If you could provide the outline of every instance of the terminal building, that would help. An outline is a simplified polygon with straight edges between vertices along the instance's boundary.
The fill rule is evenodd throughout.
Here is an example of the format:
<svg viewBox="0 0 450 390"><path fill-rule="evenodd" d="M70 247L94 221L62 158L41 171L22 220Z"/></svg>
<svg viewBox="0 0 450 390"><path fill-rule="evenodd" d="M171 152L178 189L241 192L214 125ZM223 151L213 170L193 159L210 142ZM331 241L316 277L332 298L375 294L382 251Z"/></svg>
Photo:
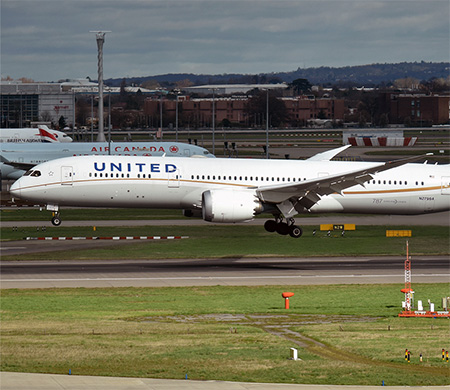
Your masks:
<svg viewBox="0 0 450 390"><path fill-rule="evenodd" d="M75 94L71 89L65 90L63 84L59 83L29 83L7 82L1 81L1 88L0 104L1 114L1 128L14 128L31 127L32 122L50 122L57 123L62 115L65 119L67 123L74 123L75 107Z"/></svg>
<svg viewBox="0 0 450 390"><path fill-rule="evenodd" d="M1 90L0 101L1 119L0 128L17 128L30 127L34 123L50 123L57 124L62 116L66 124L71 128L75 122L76 108L76 99L78 95L98 96L98 84L87 79L77 79L63 82L47 83L24 83L16 81L2 81L0 86ZM151 94L158 91L149 90L139 87L125 87L126 92L133 93ZM120 94L120 87L104 87L104 92L105 96L109 94Z"/></svg>

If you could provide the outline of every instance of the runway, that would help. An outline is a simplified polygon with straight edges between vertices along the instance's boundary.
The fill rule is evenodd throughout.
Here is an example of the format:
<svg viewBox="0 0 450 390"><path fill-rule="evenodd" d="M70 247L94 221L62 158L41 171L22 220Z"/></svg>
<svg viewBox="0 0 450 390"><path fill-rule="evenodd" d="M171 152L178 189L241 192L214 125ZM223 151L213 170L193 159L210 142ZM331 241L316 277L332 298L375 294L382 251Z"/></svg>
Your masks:
<svg viewBox="0 0 450 390"><path fill-rule="evenodd" d="M325 224L344 224L369 225L383 225L390 226L395 225L402 226L450 226L450 211L417 215L360 215L356 214L352 215L346 214L341 215L337 214L327 215L302 214L296 217L296 221L299 226L307 226ZM61 213L62 223L62 227L77 226L170 226L174 225L181 226L190 226L194 225L207 226L215 225L200 218L164 219L166 220L124 220L68 221L64 220L64 209ZM2 227L6 228L30 226L31 227L52 227L50 213L47 213L49 219L45 221L2 221ZM269 214L266 218L257 218L248 222L239 223L236 225L253 225L262 226L267 219L271 219ZM113 208L110 213L114 213Z"/></svg>
<svg viewBox="0 0 450 390"><path fill-rule="evenodd" d="M404 260L401 256L369 257L355 258L341 257L293 258L234 258L194 260L184 259L175 260L75 261L53 262L2 262L0 281L2 289L11 288L118 287L167 287L223 285L231 286L282 285L350 284L404 283ZM448 283L450 279L450 260L448 256L418 256L413 258L412 273L413 281L419 283Z"/></svg>

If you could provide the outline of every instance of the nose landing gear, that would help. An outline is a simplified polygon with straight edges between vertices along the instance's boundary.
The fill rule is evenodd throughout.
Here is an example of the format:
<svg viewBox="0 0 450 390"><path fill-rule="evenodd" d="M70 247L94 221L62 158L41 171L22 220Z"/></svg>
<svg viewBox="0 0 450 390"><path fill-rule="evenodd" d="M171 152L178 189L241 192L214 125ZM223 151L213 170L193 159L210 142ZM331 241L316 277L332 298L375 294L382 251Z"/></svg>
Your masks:
<svg viewBox="0 0 450 390"><path fill-rule="evenodd" d="M300 238L303 232L300 227L295 225L295 220L292 218L287 219L286 222L283 222L282 218L278 218L275 220L267 220L264 225L264 228L269 232L276 232L282 235L289 235L294 238Z"/></svg>

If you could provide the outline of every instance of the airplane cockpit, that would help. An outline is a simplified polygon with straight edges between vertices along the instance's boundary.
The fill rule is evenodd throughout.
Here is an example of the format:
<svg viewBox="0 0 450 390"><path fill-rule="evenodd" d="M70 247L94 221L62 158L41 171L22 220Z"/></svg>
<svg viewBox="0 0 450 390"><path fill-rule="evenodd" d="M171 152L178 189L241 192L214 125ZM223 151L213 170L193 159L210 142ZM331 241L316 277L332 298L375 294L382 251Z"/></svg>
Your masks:
<svg viewBox="0 0 450 390"><path fill-rule="evenodd" d="M23 176L26 176L37 177L41 176L41 172L38 170L30 170L26 172Z"/></svg>

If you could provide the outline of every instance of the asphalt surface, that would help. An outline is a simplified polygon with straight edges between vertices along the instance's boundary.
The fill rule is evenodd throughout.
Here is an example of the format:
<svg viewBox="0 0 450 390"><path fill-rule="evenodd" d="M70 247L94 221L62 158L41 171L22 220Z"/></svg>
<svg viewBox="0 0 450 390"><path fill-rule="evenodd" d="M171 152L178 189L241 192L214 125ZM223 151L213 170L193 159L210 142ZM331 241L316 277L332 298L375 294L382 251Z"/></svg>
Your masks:
<svg viewBox="0 0 450 390"><path fill-rule="evenodd" d="M113 261L15 262L2 262L0 275L1 288L98 287L167 287L220 285L239 286L272 285L356 284L400 283L404 282L404 259L400 256L399 257L364 257L352 258L342 257L294 258L234 258L195 260L182 259L176 260L129 260ZM412 277L414 282L433 283L445 283L450 281L450 260L448 256L417 256L412 261Z"/></svg>
<svg viewBox="0 0 450 390"><path fill-rule="evenodd" d="M268 383L270 384L256 383L209 381L171 380L144 378L125 378L95 377L68 375L55 375L12 373L2 372L0 375L1 390L28 390L32 389L47 390L84 390L88 389L123 390L312 390L351 390L361 389L370 390L379 389L379 386L351 386L284 384ZM447 386L423 386L415 388L422 389L441 390L450 388ZM391 387L387 386L384 388L401 389L409 389L412 387L406 386L399 386Z"/></svg>
<svg viewBox="0 0 450 390"><path fill-rule="evenodd" d="M302 215L295 218L297 226L307 226L325 224L343 224L370 225L383 225L390 226L394 225L413 226L450 226L450 210L444 212L416 215L342 215L336 214L324 216ZM64 220L64 210L61 211L62 226L167 226L175 225L186 226L198 225L211 226L212 224L201 219L190 218L159 220L129 220L125 221L113 220L87 221L68 221ZM5 228L11 227L17 227L28 226L35 227L52 227L50 213L48 213L48 221L22 221L18 222L2 221L1 226ZM258 218L249 222L239 223L239 225L258 225L262 226L266 220L269 219L269 214L267 218ZM115 213L112 208L111 213Z"/></svg>

